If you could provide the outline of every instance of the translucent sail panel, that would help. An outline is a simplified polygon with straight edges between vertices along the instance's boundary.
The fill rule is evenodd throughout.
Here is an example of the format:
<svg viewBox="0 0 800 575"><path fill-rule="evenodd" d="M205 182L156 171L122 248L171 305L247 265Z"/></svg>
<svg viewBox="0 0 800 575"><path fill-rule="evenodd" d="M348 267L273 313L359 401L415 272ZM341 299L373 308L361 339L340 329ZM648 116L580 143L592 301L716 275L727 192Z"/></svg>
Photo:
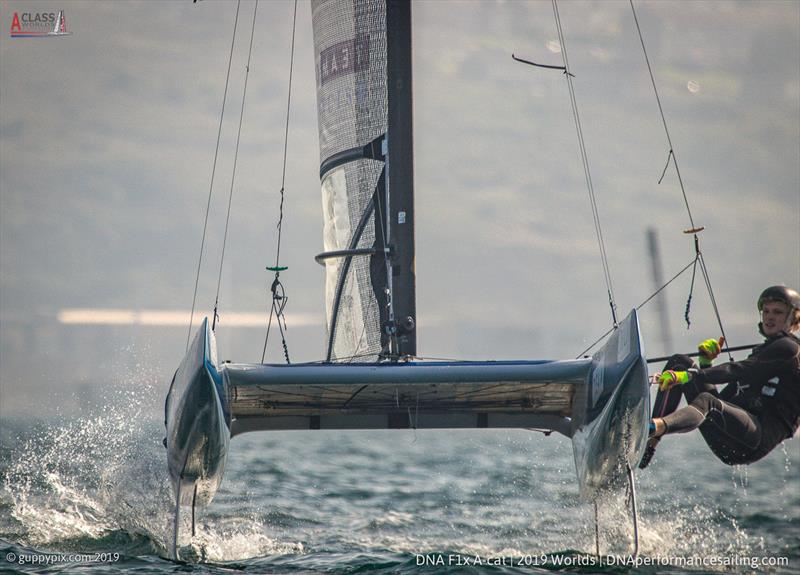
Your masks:
<svg viewBox="0 0 800 575"><path fill-rule="evenodd" d="M379 272L375 278L371 271L371 263L376 256L361 255L350 258L330 258L325 260L326 274L325 294L328 340L331 347L330 359L334 361L375 361L381 351L381 323L378 299L385 275ZM375 245L375 214L368 203L363 213L352 213L347 193L348 174L354 178L371 176L373 189L377 184L380 174L380 162L361 160L333 170L322 181L323 225L324 250L328 252L352 249L371 248ZM359 225L365 216L366 222L359 230Z"/></svg>
<svg viewBox="0 0 800 575"><path fill-rule="evenodd" d="M329 165L332 158L363 147L386 133L388 116L386 46L386 6L383 0L313 0L312 5L315 51L320 152L320 165ZM325 258L328 341L327 357L335 361L348 361L355 357L362 361L376 360L381 351L381 300L386 288L386 272L379 273L374 255ZM374 197L384 165L382 161L365 158L357 154L322 172L323 234L325 252L376 247Z"/></svg>

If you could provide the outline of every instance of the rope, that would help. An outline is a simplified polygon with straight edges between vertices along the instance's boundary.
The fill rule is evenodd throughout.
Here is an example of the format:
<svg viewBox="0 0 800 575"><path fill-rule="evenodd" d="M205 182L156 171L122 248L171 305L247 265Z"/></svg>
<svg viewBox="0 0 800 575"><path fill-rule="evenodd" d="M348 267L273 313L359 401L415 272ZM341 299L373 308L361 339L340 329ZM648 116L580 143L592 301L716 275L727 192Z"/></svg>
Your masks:
<svg viewBox="0 0 800 575"><path fill-rule="evenodd" d="M552 0L553 7L565 71L580 150L584 173L591 205L594 223L607 291L608 298L614 327L618 325L616 313L616 305L614 301L612 282L599 214L599 212L590 171L588 158L572 79L573 75L569 71L568 56L557 4L557 0Z"/></svg>
<svg viewBox="0 0 800 575"><path fill-rule="evenodd" d="M278 236L275 267L280 267L280 262L281 235L282 227L284 198L286 171L288 152L288 140L290 116L293 69L293 64L295 44L297 0L294 1L294 8L292 34L290 58L290 65L288 87L287 108L286 115L284 145L284 153L282 171L282 176L280 194L279 219L277 224Z"/></svg>
<svg viewBox="0 0 800 575"><path fill-rule="evenodd" d="M203 255L210 209L214 179L218 156L226 101L228 89L232 59L234 49L240 4L239 0L237 6L226 77L225 88L220 116L210 184L201 243L201 247L198 262L194 291L190 316L190 323L187 337L186 350L188 351L193 325L193 317L195 309L202 261Z"/></svg>
<svg viewBox="0 0 800 575"><path fill-rule="evenodd" d="M285 337L285 332L287 329L284 313L284 309L288 301L288 296L285 295L285 291L283 286L279 279L279 271L276 275L271 286L272 299L264 347L262 353L262 358L261 362L264 363L264 360L273 316L277 318L277 323L281 334L283 351L287 364L291 363L289 357L288 348Z"/></svg>
<svg viewBox="0 0 800 575"><path fill-rule="evenodd" d="M275 275L270 290L272 294L272 302L266 332L261 361L264 364L273 316L276 317L282 340L282 346L287 364L291 363L289 357L288 348L285 337L286 320L283 312L288 300L283 286L279 278L281 272L289 268L280 265L280 257L283 216L283 210L285 195L286 170L288 154L288 143L292 87L294 51L295 47L297 0L295 0L294 5L289 70L288 90L284 142L284 148L280 194L279 215L277 226L277 243L275 265L266 269L270 271L274 271Z"/></svg>
<svg viewBox="0 0 800 575"><path fill-rule="evenodd" d="M728 338L725 332L716 300L713 292L709 275L702 253L698 253L698 257L700 262L700 266L706 285L717 322L722 336L728 341ZM730 352L728 352L729 361L733 362L735 360Z"/></svg>
<svg viewBox="0 0 800 575"><path fill-rule="evenodd" d="M362 322L362 329L360 334L357 340L358 343L355 347L353 354L348 362L348 363L352 363L356 357L359 357L359 351L361 350L365 335L366 335L366 329L367 325L366 322ZM337 360L341 360L338 357Z"/></svg>
<svg viewBox="0 0 800 575"><path fill-rule="evenodd" d="M713 309L721 333L724 337L725 332L720 313L716 301L707 268L699 244L699 239L697 233L704 228L695 225L684 184L682 178L659 94L650 62L634 5L633 0L629 0L644 56L652 84L669 147L669 152L667 162L659 182L662 181L671 159L674 166L691 227L686 233L692 233L694 237L695 251L696 256L695 263L699 262L700 267ZM689 322L689 309L692 295L690 291L685 314L688 329ZM729 351L729 359L733 362L733 357ZM693 278L692 287L694 283Z"/></svg>
<svg viewBox="0 0 800 575"><path fill-rule="evenodd" d="M656 83L643 38L637 15L634 7L633 0L629 0L633 14L643 52L654 91L666 136L669 146L669 152L667 162L668 167L670 156L675 167L683 198L690 222L692 228L696 228L692 215L684 185L683 183L674 149ZM667 167L665 166L664 172L666 172Z"/></svg>
<svg viewBox="0 0 800 575"><path fill-rule="evenodd" d="M696 277L697 264L700 259L696 256L693 262L692 278L691 279L689 293L688 295L684 313L684 317L686 324L687 330L689 329L691 324L690 317L691 301L692 303L694 285Z"/></svg>
<svg viewBox="0 0 800 575"><path fill-rule="evenodd" d="M243 94L239 120L231 181L224 232L222 250L220 261L218 279L214 309L214 315L212 325L212 330L215 329L218 316L218 310L219 296L227 241L235 179L243 116L245 107L247 88L248 83L253 42L256 17L258 5L258 0L256 0L254 7L245 78L243 89Z"/></svg>

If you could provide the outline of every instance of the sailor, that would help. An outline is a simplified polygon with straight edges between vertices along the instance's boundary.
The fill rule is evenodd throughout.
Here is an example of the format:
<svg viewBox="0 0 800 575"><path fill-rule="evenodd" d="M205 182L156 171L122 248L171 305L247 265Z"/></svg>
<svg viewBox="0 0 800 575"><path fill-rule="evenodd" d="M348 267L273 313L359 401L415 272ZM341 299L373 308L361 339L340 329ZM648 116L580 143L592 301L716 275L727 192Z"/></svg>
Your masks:
<svg viewBox="0 0 800 575"><path fill-rule="evenodd" d="M699 367L686 355L675 355L667 362L664 371L653 376L652 383L660 385L650 426L650 439L639 468L647 467L661 437L667 434L685 433L698 428L712 451L720 460L729 465L748 464L763 458L785 439L792 437L800 424L800 340L797 336L800 329L800 293L781 285L766 288L759 297L757 306L761 316L759 331L766 339L744 360L712 367L713 360L720 352L725 338L707 340L699 345L700 356ZM677 409L681 396L686 398L687 406ZM716 384L728 384L721 392L716 389Z"/></svg>

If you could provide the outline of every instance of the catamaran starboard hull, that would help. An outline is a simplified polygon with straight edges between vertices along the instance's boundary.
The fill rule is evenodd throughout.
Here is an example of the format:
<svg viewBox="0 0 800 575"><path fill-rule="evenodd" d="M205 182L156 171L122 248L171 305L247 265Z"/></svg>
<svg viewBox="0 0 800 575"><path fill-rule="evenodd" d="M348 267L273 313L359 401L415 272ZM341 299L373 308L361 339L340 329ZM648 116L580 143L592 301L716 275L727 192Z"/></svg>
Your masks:
<svg viewBox="0 0 800 575"><path fill-rule="evenodd" d="M573 450L581 496L588 500L595 499L605 491L626 486L628 470L636 468L646 447L650 409L649 382L646 361L642 347L636 311L635 310L616 328L603 347L592 358L593 368L587 380L587 385L577 388L573 404L572 429Z"/></svg>

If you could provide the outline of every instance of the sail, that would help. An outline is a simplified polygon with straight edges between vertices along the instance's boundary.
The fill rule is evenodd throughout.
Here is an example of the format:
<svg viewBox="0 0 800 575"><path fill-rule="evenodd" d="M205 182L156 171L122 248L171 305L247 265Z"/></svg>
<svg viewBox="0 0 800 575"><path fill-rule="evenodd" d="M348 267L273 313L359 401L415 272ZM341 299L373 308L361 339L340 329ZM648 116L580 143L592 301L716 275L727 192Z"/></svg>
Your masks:
<svg viewBox="0 0 800 575"><path fill-rule="evenodd" d="M316 69L324 250L316 259L326 267L327 360L337 361L373 361L383 357L415 354L414 322L413 215L410 72L410 3L379 0L315 0L312 5ZM393 62L402 61L391 89L390 71L398 68ZM397 25L390 25L388 13L398 12ZM399 83L402 94L397 96Z"/></svg>

